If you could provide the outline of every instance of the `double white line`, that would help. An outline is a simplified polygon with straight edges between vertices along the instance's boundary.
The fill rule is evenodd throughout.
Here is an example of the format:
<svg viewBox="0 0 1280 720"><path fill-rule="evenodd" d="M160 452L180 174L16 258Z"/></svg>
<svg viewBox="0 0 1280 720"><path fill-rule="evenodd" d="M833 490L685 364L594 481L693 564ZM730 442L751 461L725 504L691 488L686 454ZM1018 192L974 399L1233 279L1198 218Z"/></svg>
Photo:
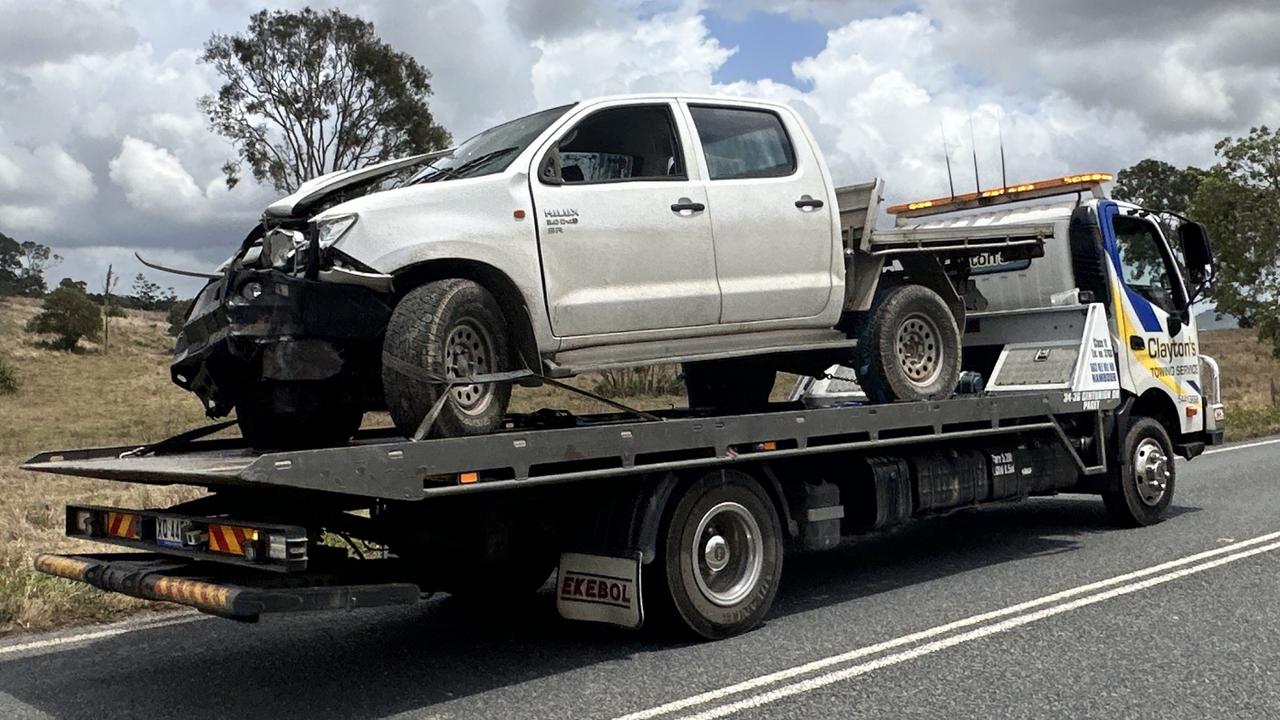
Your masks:
<svg viewBox="0 0 1280 720"><path fill-rule="evenodd" d="M1080 586L879 643L824 658L623 716L616 720L648 720L689 711L684 717L690 720L711 720L762 706L965 643L1001 633L1063 613L1120 596L1133 593L1260 554L1280 549L1280 532L1274 532L1100 581ZM889 653L905 646L910 648Z"/></svg>

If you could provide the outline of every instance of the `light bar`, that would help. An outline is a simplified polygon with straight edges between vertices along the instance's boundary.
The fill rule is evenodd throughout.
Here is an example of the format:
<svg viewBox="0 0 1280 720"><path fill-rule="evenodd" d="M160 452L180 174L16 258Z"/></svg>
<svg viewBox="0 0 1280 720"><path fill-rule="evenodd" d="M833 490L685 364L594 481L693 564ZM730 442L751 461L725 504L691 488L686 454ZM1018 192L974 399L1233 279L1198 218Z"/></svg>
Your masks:
<svg viewBox="0 0 1280 720"><path fill-rule="evenodd" d="M946 197L910 202L889 207L885 212L902 217L915 217L975 208L998 204L1091 190L1114 178L1110 173L1087 173L1059 177L958 195L954 197Z"/></svg>

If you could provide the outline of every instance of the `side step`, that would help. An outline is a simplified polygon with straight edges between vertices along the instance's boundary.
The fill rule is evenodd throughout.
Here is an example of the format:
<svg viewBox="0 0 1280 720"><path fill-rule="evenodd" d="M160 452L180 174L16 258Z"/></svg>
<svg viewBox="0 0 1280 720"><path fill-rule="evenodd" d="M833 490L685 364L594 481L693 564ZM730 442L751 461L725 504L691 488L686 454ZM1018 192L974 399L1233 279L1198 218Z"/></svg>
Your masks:
<svg viewBox="0 0 1280 720"><path fill-rule="evenodd" d="M204 562L192 562L146 553L114 553L89 555L40 554L33 564L39 572L81 582L109 591L149 600L171 602L194 608L202 612L227 618L253 622L263 613L273 613L363 608L416 603L422 594L416 584L384 581L390 574L381 571L380 560L351 561L335 566L332 572L286 576L250 571Z"/></svg>

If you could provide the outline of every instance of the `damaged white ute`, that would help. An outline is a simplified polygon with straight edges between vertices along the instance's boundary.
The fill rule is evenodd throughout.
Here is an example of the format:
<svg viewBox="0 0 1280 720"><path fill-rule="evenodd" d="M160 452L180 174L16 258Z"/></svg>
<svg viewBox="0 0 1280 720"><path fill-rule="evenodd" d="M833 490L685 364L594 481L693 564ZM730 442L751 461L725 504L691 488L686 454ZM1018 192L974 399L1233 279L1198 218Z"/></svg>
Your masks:
<svg viewBox="0 0 1280 720"><path fill-rule="evenodd" d="M178 343L172 369L175 382L199 395L212 417L235 412L244 436L258 447L325 445L349 440L365 411L385 408L405 435L453 436L488 432L500 426L514 381L530 382L611 367L682 362L692 407L748 409L766 403L777 371L816 373L836 361L850 361L860 331L867 351L858 366L883 376L864 383L876 400L946 397L957 385L966 262L890 263L867 254L859 231L875 209L880 185L860 186L862 201L851 205L847 188L839 196L811 133L799 116L785 105L754 101L664 96L627 96L591 100L539 112L484 131L453 149L318 178L271 206L222 272L199 294ZM873 301L895 315L881 324L868 321ZM881 280L897 272L892 288Z"/></svg>

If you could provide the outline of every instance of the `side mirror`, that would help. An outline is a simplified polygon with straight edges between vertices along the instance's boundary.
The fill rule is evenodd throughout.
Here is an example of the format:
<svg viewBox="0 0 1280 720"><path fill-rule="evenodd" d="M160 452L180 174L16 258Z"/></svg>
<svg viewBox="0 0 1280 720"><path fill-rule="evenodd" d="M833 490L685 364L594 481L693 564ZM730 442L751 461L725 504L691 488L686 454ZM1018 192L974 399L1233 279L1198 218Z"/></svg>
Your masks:
<svg viewBox="0 0 1280 720"><path fill-rule="evenodd" d="M1182 223L1177 230L1189 281L1197 295L1211 277L1214 263L1212 252L1205 226L1201 223L1188 221Z"/></svg>
<svg viewBox="0 0 1280 720"><path fill-rule="evenodd" d="M558 144L550 149L544 158L538 172L539 178L544 184L559 185L563 185L561 158Z"/></svg>

